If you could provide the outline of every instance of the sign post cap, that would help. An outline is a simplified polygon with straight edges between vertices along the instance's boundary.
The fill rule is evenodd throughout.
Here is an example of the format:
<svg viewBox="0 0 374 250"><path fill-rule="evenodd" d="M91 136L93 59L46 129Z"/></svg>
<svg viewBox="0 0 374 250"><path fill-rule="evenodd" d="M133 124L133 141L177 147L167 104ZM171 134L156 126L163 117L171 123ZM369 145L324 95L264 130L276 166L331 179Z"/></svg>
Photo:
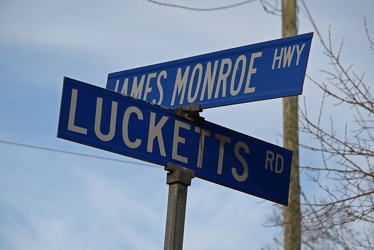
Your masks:
<svg viewBox="0 0 374 250"><path fill-rule="evenodd" d="M169 185L175 183L180 183L186 186L190 186L191 184L191 179L195 177L195 173L194 171L177 165L172 163L168 163L164 170L170 171L167 175L167 179L166 183Z"/></svg>

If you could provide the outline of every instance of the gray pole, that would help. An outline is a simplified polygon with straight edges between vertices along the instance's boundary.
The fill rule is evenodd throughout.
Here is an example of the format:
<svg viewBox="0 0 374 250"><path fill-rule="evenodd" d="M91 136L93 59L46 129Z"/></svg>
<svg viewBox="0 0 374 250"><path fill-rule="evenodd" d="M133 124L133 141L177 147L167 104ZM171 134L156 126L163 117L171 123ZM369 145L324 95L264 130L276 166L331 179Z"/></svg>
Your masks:
<svg viewBox="0 0 374 250"><path fill-rule="evenodd" d="M191 181L195 176L194 171L170 163L164 168L170 172L167 175L167 183L169 186L168 203L166 223L165 237L164 246L164 250L183 250L183 240L184 230L185 216L187 196L187 188L191 185Z"/></svg>
<svg viewBox="0 0 374 250"><path fill-rule="evenodd" d="M284 207L284 250L301 250L301 233L300 198L299 163L298 114L298 97L296 96L289 97L283 98L283 123L284 143L284 147L293 151L293 155L291 171L289 194L289 202L288 207ZM296 0L282 0L282 36L285 37L297 35L296 24Z"/></svg>

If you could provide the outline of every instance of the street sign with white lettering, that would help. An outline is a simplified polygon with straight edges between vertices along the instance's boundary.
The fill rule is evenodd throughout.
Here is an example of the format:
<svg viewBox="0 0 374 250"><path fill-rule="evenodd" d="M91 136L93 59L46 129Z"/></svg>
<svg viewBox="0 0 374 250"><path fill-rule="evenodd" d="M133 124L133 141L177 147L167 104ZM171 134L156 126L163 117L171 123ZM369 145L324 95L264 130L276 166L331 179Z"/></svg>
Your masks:
<svg viewBox="0 0 374 250"><path fill-rule="evenodd" d="M166 107L172 108L201 104L201 108L207 108L289 96L302 94L304 81L313 33L306 34L265 42L221 51L178 60L109 74L106 88L119 93Z"/></svg>
<svg viewBox="0 0 374 250"><path fill-rule="evenodd" d="M132 98L123 96L114 92L68 78L65 78L63 88L58 129L58 137L90 146L157 164L164 166L170 162L194 171L197 177L231 188L282 204L287 205L292 155L291 151L206 121L199 125L187 120L175 116L173 110Z"/></svg>

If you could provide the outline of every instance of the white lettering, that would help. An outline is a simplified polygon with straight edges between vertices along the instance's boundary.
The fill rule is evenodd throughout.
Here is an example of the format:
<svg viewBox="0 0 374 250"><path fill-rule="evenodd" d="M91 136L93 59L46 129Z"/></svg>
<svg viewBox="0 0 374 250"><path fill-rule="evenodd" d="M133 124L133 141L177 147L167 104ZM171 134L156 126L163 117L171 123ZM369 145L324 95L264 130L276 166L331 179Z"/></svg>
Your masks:
<svg viewBox="0 0 374 250"><path fill-rule="evenodd" d="M124 78L124 83L122 87L121 91L118 91L120 81L119 78L116 82L114 91L126 96L127 95L128 79L127 77L125 80Z"/></svg>
<svg viewBox="0 0 374 250"><path fill-rule="evenodd" d="M207 130L203 129L199 127L195 127L195 132L199 133L200 134L199 145L198 157L197 166L198 168L202 168L203 154L205 142L205 136L210 136L211 134L211 132Z"/></svg>
<svg viewBox="0 0 374 250"><path fill-rule="evenodd" d="M287 64L287 68L288 67L290 67L291 61L292 63L293 54L295 50L295 46L289 46L288 48L284 48L283 59L283 68L285 68Z"/></svg>
<svg viewBox="0 0 374 250"><path fill-rule="evenodd" d="M181 70L181 68L178 68L177 74L174 87L173 94L171 102L171 106L175 105L174 104L177 92L178 92L178 95L180 95L180 100L179 104L182 104L183 102L184 97L187 83L190 66L188 66L185 71L183 75L184 76L180 76L182 75Z"/></svg>
<svg viewBox="0 0 374 250"><path fill-rule="evenodd" d="M189 130L190 130L191 125L188 124L177 120L175 120L174 129L173 143L172 152L172 158L175 160L177 160L186 164L188 163L188 158L185 157L178 154L178 143L185 144L185 138L179 136L179 129L182 128Z"/></svg>
<svg viewBox="0 0 374 250"><path fill-rule="evenodd" d="M268 165L270 167L270 171L273 171L273 165L274 157L274 153L272 151L268 150L267 150L266 154L265 169L268 169Z"/></svg>
<svg viewBox="0 0 374 250"><path fill-rule="evenodd" d="M127 89L128 91L128 78L124 79L124 82L120 93L123 95L127 96L128 94Z"/></svg>
<svg viewBox="0 0 374 250"><path fill-rule="evenodd" d="M274 70L276 62L278 62L278 64L277 68L279 69L281 66L281 64L283 68L288 67L290 67L292 62L293 57L296 47L296 66L299 64L300 56L305 46L305 43L303 43L300 49L299 45L295 45L287 47L281 48L280 54L278 55L277 56L278 49L275 50L272 67L272 70Z"/></svg>
<svg viewBox="0 0 374 250"><path fill-rule="evenodd" d="M242 148L243 148L245 153L249 154L249 149L247 144L241 141L240 141L235 145L234 149L234 153L237 159L239 160L243 167L243 172L240 176L238 173L236 168L232 167L232 174L233 176L237 181L242 182L246 180L248 176L248 165L246 161L240 153L239 151L241 147Z"/></svg>
<svg viewBox="0 0 374 250"><path fill-rule="evenodd" d="M242 87L242 84L244 79L246 62L246 56L242 55L240 55L236 61L233 70L233 72L231 80L230 92L231 96L236 96L240 91ZM235 82L236 74L239 69L239 65L240 61L242 65L242 68L239 82L238 83L237 89L235 89Z"/></svg>
<svg viewBox="0 0 374 250"><path fill-rule="evenodd" d="M143 120L143 115L140 109L134 106L131 106L127 108L124 114L122 126L122 137L125 144L130 148L137 148L139 147L141 143L141 139L138 139L138 137L135 141L131 141L129 137L129 127L128 127L131 113L135 113L136 114L138 119L141 120Z"/></svg>
<svg viewBox="0 0 374 250"><path fill-rule="evenodd" d="M164 143L163 136L161 130L164 125L169 118L163 115L159 122L155 126L156 113L151 112L150 117L149 131L148 133L147 152L153 153L153 142L156 137L157 137L157 139L161 155L166 156L165 148Z"/></svg>
<svg viewBox="0 0 374 250"><path fill-rule="evenodd" d="M158 73L150 73L149 75L148 73L146 85L144 93L143 100L147 100L147 96L149 92L150 93L152 91L152 87L150 87L150 83L152 78L156 78L157 74Z"/></svg>
<svg viewBox="0 0 374 250"><path fill-rule="evenodd" d="M116 122L117 112L118 103L113 101L112 102L111 112L110 121L110 128L108 134L104 135L101 131L101 127L102 107L103 99L99 97L97 97L96 108L95 121L94 130L97 137L101 140L106 142L111 140L114 137L115 131Z"/></svg>
<svg viewBox="0 0 374 250"><path fill-rule="evenodd" d="M222 59L220 67L219 75L218 77L216 89L214 98L215 97L216 99L219 95L221 84L222 82L222 97L226 97L226 85L227 79L231 71L232 66L232 62L230 58L224 58L226 59ZM225 66L227 66L226 72L224 72Z"/></svg>
<svg viewBox="0 0 374 250"><path fill-rule="evenodd" d="M188 101L189 103L193 103L196 99L198 95L200 88L202 76L203 67L202 64L198 63L200 64L195 65L195 67L194 67L190 78L188 92ZM192 92L193 84L196 72L197 70L198 72L198 77L195 89L195 92L193 96L192 97Z"/></svg>
<svg viewBox="0 0 374 250"><path fill-rule="evenodd" d="M118 80L120 79L116 80L115 88L114 91L117 92L118 92L118 89L120 80Z"/></svg>
<svg viewBox="0 0 374 250"><path fill-rule="evenodd" d="M142 75L141 79L138 84L138 80L137 76L134 77L133 82L131 93L131 96L138 99L141 99L142 92L145 78L145 75Z"/></svg>
<svg viewBox="0 0 374 250"><path fill-rule="evenodd" d="M160 105L161 105L163 98L163 90L161 80L161 78L165 79L167 77L167 73L164 69L163 71L161 71L157 78L157 87L159 91L160 95L160 96L159 100L157 104ZM156 100L153 100L153 102L156 102Z"/></svg>
<svg viewBox="0 0 374 250"><path fill-rule="evenodd" d="M223 162L224 151L225 143L230 143L231 139L228 137L218 134L216 134L215 137L216 140L217 138L220 142L219 152L218 155L218 159L217 174L222 174Z"/></svg>
<svg viewBox="0 0 374 250"><path fill-rule="evenodd" d="M78 90L73 88L72 91L70 107L69 112L68 126L68 130L83 134L87 135L87 129L79 126L75 125L75 120L76 106L77 100Z"/></svg>
<svg viewBox="0 0 374 250"><path fill-rule="evenodd" d="M283 172L284 160L283 156L279 154L276 154L276 165L275 172L279 174Z"/></svg>
<svg viewBox="0 0 374 250"><path fill-rule="evenodd" d="M305 46L305 43L304 43L301 48L300 50L299 45L296 45L297 54L296 67L299 63L299 59L302 52Z"/></svg>
<svg viewBox="0 0 374 250"><path fill-rule="evenodd" d="M218 60L216 60L214 64L213 73L211 71L211 62L208 62L206 67L206 71L205 73L203 86L202 88L200 100L204 100L204 97L207 86L208 86L208 94L207 99L210 100L213 92L213 88L217 70Z"/></svg>
<svg viewBox="0 0 374 250"><path fill-rule="evenodd" d="M245 94L250 93L256 92L255 91L255 87L248 87L250 86L251 76L257 72L257 68L255 68L253 67L255 58L259 58L262 57L262 52L256 52L258 53L253 53L251 56L248 75L244 92Z"/></svg>
<svg viewBox="0 0 374 250"><path fill-rule="evenodd" d="M279 174L283 172L284 163L284 159L282 155L278 154L273 154L275 153L267 149L265 165L265 169L268 169L268 165L270 169L270 171L274 171ZM275 164L274 169L273 168L273 163Z"/></svg>
<svg viewBox="0 0 374 250"><path fill-rule="evenodd" d="M281 64L283 52L283 48L282 47L279 55L277 55L278 49L275 49L273 61L272 68L272 70L274 70L275 62L278 61L278 66L277 68L279 69Z"/></svg>

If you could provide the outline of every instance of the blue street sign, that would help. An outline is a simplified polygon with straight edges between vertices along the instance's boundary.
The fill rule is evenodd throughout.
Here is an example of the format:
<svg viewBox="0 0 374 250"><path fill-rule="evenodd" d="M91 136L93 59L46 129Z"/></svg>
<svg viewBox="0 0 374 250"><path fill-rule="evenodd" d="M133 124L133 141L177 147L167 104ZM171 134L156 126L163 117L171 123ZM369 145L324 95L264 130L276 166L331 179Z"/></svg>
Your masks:
<svg viewBox="0 0 374 250"><path fill-rule="evenodd" d="M282 204L287 205L289 187L292 152L283 148L234 131L206 121L199 125L187 120L175 116L173 110L121 95L117 93L65 77L63 87L58 132L58 137L90 146L164 166L168 163L173 163L195 171L195 175L200 178L234 189Z"/></svg>
<svg viewBox="0 0 374 250"><path fill-rule="evenodd" d="M309 33L292 37L240 47L178 60L109 74L106 88L119 93L166 107L173 108L195 104L201 104L201 108L207 108L295 95L302 94L304 81L313 33Z"/></svg>

